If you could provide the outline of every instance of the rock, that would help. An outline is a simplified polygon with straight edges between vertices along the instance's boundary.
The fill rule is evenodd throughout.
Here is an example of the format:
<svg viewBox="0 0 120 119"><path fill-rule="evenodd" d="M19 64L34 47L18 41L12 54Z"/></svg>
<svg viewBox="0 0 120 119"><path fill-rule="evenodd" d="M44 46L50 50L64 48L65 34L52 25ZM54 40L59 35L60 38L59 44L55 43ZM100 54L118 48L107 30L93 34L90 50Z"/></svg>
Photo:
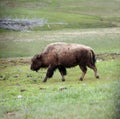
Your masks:
<svg viewBox="0 0 120 119"><path fill-rule="evenodd" d="M10 116L12 116L16 115L15 112L7 112L6 114Z"/></svg>
<svg viewBox="0 0 120 119"><path fill-rule="evenodd" d="M21 89L20 92L22 92L26 91L26 89Z"/></svg>
<svg viewBox="0 0 120 119"><path fill-rule="evenodd" d="M65 87L63 87L58 90L62 91L68 89Z"/></svg>
<svg viewBox="0 0 120 119"><path fill-rule="evenodd" d="M18 99L22 99L22 95L18 95Z"/></svg>
<svg viewBox="0 0 120 119"><path fill-rule="evenodd" d="M2 75L0 75L0 79L5 80L6 80L6 77Z"/></svg>
<svg viewBox="0 0 120 119"><path fill-rule="evenodd" d="M40 90L45 90L47 88L44 88L40 87Z"/></svg>

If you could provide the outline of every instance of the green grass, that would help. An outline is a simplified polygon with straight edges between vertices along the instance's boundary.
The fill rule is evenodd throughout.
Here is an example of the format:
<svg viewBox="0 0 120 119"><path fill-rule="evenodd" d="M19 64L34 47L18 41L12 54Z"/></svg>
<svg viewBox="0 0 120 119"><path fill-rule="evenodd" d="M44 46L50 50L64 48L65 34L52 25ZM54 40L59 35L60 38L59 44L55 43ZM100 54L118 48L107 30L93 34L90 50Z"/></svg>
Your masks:
<svg viewBox="0 0 120 119"><path fill-rule="evenodd" d="M119 29L84 29L78 30L80 29L75 30L65 29L67 30L55 31L45 31L27 32L17 32L13 31L3 32L0 33L0 57L17 57L32 56L37 53L38 53L48 44L52 42L54 42L61 41L70 43L71 42L83 44L90 46L95 50L95 53L119 53L120 51L120 47L119 49L120 43L120 38Z"/></svg>
<svg viewBox="0 0 120 119"><path fill-rule="evenodd" d="M97 62L97 66L99 70L100 80L96 80L94 76L93 71L89 70L86 75L85 80L82 82L78 80L81 74L79 67L71 68L73 69L68 69L68 74L66 77L66 82L62 82L60 74L56 71L54 76L51 80L50 78L46 83L42 83L42 80L45 75L46 70L42 70L37 73L33 72L29 70L29 65L27 64L11 63L9 62L2 65L1 64L0 79L0 115L0 119L14 118L19 119L23 118L28 119L33 119L33 118L37 119L41 118L46 119L54 118L52 119L67 119L68 117L71 119L77 118L86 119L96 119L96 115L98 119L106 118L104 119L117 119L120 117L119 112L120 101L119 100L120 96L119 92L120 84L119 86L120 80L120 74L119 76L120 68L120 64L118 59L113 61L103 62ZM20 94L22 97L20 100L18 97Z"/></svg>
<svg viewBox="0 0 120 119"><path fill-rule="evenodd" d="M119 26L120 16L119 18L120 11L119 6L120 2L116 0L103 1L99 0L94 0L90 1L86 0L85 1L81 0L61 0L63 1L55 0L50 0L52 1L46 0L34 0L36 1L31 0L31 1L24 0L18 1L20 0L11 0L13 1L7 0L1 0L0 9L0 17L3 18L23 18L27 19L36 18L43 18L47 20L50 25L51 23L51 29L50 29L46 26L42 27L43 28L39 27L39 30L52 30L67 28L99 28L114 27ZM62 22L64 24L55 24L57 21L57 23L61 22L60 23Z"/></svg>
<svg viewBox="0 0 120 119"><path fill-rule="evenodd" d="M108 55L111 53L120 53L120 28L110 28L113 27L118 27L120 20L119 14L120 14L119 0L73 0L4 0L0 0L0 18L22 18L24 19L43 18L48 21L49 25L47 24L42 27L38 27L30 29L29 28L30 32L23 32L0 29L0 119L69 119L119 119L120 117L120 60L120 56ZM96 54L104 54L102 55L97 55L99 60L100 59L106 60L101 62L97 62L97 66L100 77L99 81L95 79L94 74L92 70L88 69L87 73L83 82L79 81L81 74L79 67L67 69L66 83L61 81L61 77L58 71L55 72L54 76L45 83L42 83L43 77L44 79L46 73L46 69L42 69L37 73L30 70L30 65L29 58L20 58L23 57L30 57L37 53L41 52L44 47L48 44L52 42L56 42L61 41L71 43L71 42L84 44L90 46L94 49ZM54 24L57 23L61 22L64 24Z"/></svg>

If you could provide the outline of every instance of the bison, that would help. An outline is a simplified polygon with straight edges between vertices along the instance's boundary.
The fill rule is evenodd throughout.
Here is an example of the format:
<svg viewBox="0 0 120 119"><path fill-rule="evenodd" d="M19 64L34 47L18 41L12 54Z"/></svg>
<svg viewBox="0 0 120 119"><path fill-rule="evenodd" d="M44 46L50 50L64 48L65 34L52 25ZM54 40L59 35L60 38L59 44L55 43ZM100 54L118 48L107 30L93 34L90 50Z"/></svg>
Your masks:
<svg viewBox="0 0 120 119"><path fill-rule="evenodd" d="M46 75L43 81L44 82L46 82L49 77L50 79L53 75L55 70L58 69L62 77L62 81L66 81L65 80L64 76L67 74L66 69L67 68L73 67L79 65L82 71L82 76L80 78L81 81L83 81L85 75L88 67L92 69L93 69L96 78L100 78L99 77L97 73L97 69L95 65L96 60L95 55L93 49L87 46L79 44L75 44L71 43L72 44L61 42L55 42L57 43L52 43L45 47L45 48L42 52L42 53L36 55L32 58L31 63L31 70L36 71L36 72L41 68L48 68L47 71Z"/></svg>

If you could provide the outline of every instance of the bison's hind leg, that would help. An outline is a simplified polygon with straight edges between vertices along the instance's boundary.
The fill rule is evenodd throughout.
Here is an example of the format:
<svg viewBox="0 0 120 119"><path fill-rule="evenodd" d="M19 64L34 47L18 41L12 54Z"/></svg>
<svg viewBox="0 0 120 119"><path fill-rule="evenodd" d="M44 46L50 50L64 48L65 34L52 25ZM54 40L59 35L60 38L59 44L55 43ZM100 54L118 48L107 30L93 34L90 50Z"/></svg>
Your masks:
<svg viewBox="0 0 120 119"><path fill-rule="evenodd" d="M62 77L62 81L66 81L65 80L64 76L67 74L66 69L64 66L60 65L58 67L60 73Z"/></svg>
<svg viewBox="0 0 120 119"><path fill-rule="evenodd" d="M93 69L94 73L95 73L95 77L98 79L99 79L99 75L98 75L96 66L91 64L87 66L92 69Z"/></svg>
<svg viewBox="0 0 120 119"><path fill-rule="evenodd" d="M80 79L82 82L87 71L87 67L85 66L80 66L80 67L82 71L82 77L81 75Z"/></svg>

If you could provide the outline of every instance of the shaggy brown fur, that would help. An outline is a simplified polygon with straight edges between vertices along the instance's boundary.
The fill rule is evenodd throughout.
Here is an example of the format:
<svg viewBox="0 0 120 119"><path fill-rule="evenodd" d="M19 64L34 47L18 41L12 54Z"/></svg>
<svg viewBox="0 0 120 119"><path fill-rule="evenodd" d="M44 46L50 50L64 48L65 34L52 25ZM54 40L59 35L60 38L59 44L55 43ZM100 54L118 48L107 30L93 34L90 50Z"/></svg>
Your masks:
<svg viewBox="0 0 120 119"><path fill-rule="evenodd" d="M43 81L44 82L48 81L47 80L47 78L51 78L53 75L55 70L58 68L60 73L62 76L62 81L65 81L64 76L65 74L66 76L66 68L73 67L79 65L82 71L82 75L80 79L82 81L84 77L87 70L87 66L92 69L94 70L96 78L100 78L99 77L97 73L97 69L95 65L95 60L96 62L94 51L93 53L93 49L87 46L78 44L71 44L60 42L56 42L58 43L52 43L47 46L43 51L43 52L39 54L34 56L32 59L31 70L36 71L37 71L41 68L43 68L48 67L47 74L46 72L46 76Z"/></svg>

